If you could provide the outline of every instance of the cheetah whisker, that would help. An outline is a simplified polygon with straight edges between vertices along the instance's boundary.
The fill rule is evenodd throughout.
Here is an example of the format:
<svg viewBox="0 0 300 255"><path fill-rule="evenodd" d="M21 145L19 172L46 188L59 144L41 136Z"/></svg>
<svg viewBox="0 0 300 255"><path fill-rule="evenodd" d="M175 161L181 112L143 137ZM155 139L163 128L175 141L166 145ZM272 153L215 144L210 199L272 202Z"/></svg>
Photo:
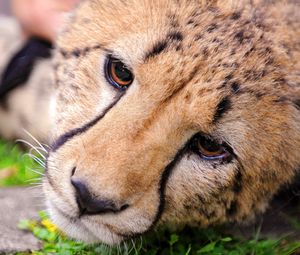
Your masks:
<svg viewBox="0 0 300 255"><path fill-rule="evenodd" d="M36 138L29 132L25 129L23 129L23 133L24 132L34 141L35 141L44 152L48 153L48 150L44 147L49 147L47 144L46 146L39 142L37 138Z"/></svg>
<svg viewBox="0 0 300 255"><path fill-rule="evenodd" d="M29 142L25 140L21 139L17 139L16 142L18 143L22 143L27 145L33 150L37 152L41 157L45 159L45 155L42 154L38 149L38 148Z"/></svg>
<svg viewBox="0 0 300 255"><path fill-rule="evenodd" d="M24 156L27 156L31 158L32 159L42 167L45 168L46 164L45 166L45 162L36 156L32 154L28 153L24 154Z"/></svg>

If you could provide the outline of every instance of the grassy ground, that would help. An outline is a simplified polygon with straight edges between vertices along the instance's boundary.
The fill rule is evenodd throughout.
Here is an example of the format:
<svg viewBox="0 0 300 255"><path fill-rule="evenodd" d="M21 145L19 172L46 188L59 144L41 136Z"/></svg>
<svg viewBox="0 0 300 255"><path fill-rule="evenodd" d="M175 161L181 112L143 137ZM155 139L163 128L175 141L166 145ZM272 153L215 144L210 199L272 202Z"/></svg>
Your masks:
<svg viewBox="0 0 300 255"><path fill-rule="evenodd" d="M285 239L274 240L268 239L259 239L259 231L253 234L253 238L249 240L240 239L225 235L216 229L202 230L195 228L184 228L180 230L174 231L166 229L155 230L142 238L128 241L121 245L113 248L105 245L98 245L90 246L80 242L76 242L68 239L62 234L58 230L51 222L45 213L39 211L40 220L34 221L27 219L23 220L19 223L19 227L32 232L38 238L43 241L44 246L43 250L31 252L34 254L76 254L80 255L91 254L112 255L116 254L149 255L156 255L160 254L167 255L200 255L204 254L220 255L224 254L233 255L269 255L276 254L281 255L296 254L300 246L300 242L292 242ZM24 156L24 152L14 145L5 142L0 140L0 186L25 185L39 180L39 175L31 170L36 169L40 171L39 166L29 156ZM19 255L24 255L24 253L19 253Z"/></svg>

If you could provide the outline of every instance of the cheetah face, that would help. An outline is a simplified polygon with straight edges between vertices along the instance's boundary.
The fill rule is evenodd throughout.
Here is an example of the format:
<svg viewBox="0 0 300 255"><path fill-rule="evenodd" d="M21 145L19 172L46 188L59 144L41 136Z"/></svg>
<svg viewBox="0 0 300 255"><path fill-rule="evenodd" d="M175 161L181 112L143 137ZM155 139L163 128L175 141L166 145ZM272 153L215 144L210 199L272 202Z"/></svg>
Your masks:
<svg viewBox="0 0 300 255"><path fill-rule="evenodd" d="M267 203L281 186L291 181L300 162L300 118L295 99L299 97L299 87L291 86L286 71L292 72L291 61L284 61L288 56L272 45L264 26L256 24L251 15L263 15L257 11L253 13L249 5L230 7L216 1L147 1L95 0L84 2L75 13L66 29L59 38L55 61L56 75L55 115L56 127L53 131L54 141L48 158L44 188L51 217L57 225L72 237L89 242L117 243L129 237L142 234L160 223L211 225L229 221L242 221L264 210Z"/></svg>

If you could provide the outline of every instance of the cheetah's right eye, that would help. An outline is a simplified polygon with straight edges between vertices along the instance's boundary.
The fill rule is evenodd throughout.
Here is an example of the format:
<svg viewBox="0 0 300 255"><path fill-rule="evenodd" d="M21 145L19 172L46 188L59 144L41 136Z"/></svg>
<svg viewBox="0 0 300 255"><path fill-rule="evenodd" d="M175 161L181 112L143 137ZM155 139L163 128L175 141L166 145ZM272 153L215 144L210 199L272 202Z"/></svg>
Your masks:
<svg viewBox="0 0 300 255"><path fill-rule="evenodd" d="M106 78L110 84L117 88L117 89L124 90L128 88L130 86L134 79L134 77L131 71L127 68L125 64L119 60L110 56L109 56L106 62L105 66L105 70Z"/></svg>

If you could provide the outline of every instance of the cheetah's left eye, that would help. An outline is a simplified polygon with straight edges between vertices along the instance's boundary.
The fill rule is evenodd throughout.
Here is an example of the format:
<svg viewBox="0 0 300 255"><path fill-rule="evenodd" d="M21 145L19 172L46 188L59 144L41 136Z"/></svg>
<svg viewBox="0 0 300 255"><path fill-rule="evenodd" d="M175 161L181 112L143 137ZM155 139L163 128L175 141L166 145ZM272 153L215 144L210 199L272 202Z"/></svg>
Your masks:
<svg viewBox="0 0 300 255"><path fill-rule="evenodd" d="M125 64L119 60L110 56L106 61L105 70L106 77L109 83L115 87L121 90L127 89L130 86L134 79L134 77L131 71L127 68Z"/></svg>
<svg viewBox="0 0 300 255"><path fill-rule="evenodd" d="M229 161L232 157L232 155L227 147L208 137L201 135L196 135L193 139L191 143L191 150L195 153L199 155L202 159L209 160L222 160Z"/></svg>

